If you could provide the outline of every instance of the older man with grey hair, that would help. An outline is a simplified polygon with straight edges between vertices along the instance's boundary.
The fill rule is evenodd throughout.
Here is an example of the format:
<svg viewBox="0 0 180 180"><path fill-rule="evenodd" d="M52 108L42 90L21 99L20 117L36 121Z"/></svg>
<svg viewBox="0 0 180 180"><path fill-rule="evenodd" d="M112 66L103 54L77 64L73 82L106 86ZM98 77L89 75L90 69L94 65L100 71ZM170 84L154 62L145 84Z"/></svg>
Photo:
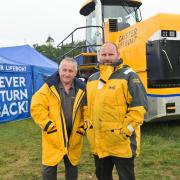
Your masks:
<svg viewBox="0 0 180 180"><path fill-rule="evenodd" d="M86 104L85 95L85 84L80 80L75 77L77 73L77 63L74 59L70 58L66 58L61 61L59 66L59 70L54 74L48 78L44 84L33 96L31 106L31 114L35 122L39 125L42 130L42 160L43 168L42 172L43 180L57 180L57 167L60 161L64 160L65 168L65 180L77 180L78 176L78 170L77 165L79 161L82 147L83 139L83 135L85 131L84 126L84 121L86 109L85 102Z"/></svg>

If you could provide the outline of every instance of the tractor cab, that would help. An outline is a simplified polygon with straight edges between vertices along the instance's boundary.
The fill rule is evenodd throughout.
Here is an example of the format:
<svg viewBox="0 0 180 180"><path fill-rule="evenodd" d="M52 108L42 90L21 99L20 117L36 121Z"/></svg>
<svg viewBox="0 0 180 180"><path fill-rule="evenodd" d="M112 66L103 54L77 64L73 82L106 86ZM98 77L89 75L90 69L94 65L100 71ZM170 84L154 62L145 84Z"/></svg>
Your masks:
<svg viewBox="0 0 180 180"><path fill-rule="evenodd" d="M115 32L120 31L126 28L135 24L141 20L141 16L139 8L141 4L141 2L140 1L132 0L90 0L92 1L87 1L82 7L80 10L80 14L85 16L86 18L86 25L87 27L92 26L98 26L103 28L103 29L108 26L110 32ZM86 32L86 36L87 44L95 44L99 45L103 43L103 40L107 40L107 36L109 35L104 30L105 36L104 38L103 36L103 32L98 28L87 28ZM92 48L91 50L97 50Z"/></svg>
<svg viewBox="0 0 180 180"><path fill-rule="evenodd" d="M82 74L86 78L92 73L96 71L96 65L98 61L98 52L100 47L105 41L109 41L113 42L115 40L111 37L109 37L111 33L121 31L135 24L141 20L141 14L139 8L141 5L141 1L137 0L88 0L82 7L80 10L80 14L86 17L86 26L77 28L60 43L58 47L64 48L65 42L68 38L72 39L71 45L71 49L67 52L62 54L61 58L69 55L74 57L77 61L80 67L81 76ZM74 38L74 34L78 31L84 29L85 33L85 38L82 40L83 44L79 45L75 45ZM73 53L77 51L79 53Z"/></svg>

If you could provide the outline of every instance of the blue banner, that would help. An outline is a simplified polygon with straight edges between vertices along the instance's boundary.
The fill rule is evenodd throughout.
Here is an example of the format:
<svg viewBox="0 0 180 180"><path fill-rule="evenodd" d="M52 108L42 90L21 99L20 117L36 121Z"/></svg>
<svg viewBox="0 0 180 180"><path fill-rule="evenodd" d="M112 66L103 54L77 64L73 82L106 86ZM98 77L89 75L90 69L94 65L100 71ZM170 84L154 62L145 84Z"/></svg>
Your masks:
<svg viewBox="0 0 180 180"><path fill-rule="evenodd" d="M15 120L20 119L24 119L30 117L30 103L32 95L33 89L32 84L32 73L31 66L19 65L0 64L0 123L2 122L6 122Z"/></svg>

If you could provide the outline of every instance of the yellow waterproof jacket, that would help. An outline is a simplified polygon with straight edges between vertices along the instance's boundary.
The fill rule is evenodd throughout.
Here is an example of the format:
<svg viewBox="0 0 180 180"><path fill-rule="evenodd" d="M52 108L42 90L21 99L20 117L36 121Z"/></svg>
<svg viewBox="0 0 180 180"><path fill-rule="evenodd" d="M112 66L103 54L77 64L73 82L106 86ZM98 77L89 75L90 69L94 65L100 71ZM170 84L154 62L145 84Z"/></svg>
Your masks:
<svg viewBox="0 0 180 180"><path fill-rule="evenodd" d="M143 122L145 113L147 109L147 101L146 92L137 74L132 70L126 66L121 64L114 67L115 66L100 65L100 71L92 75L89 79L87 83L87 93L88 111L89 115L90 123L89 127L87 131L87 136L90 142L92 151L93 153L98 155L101 158L108 156L113 156L127 158L133 157L139 155L140 147L140 126Z"/></svg>
<svg viewBox="0 0 180 180"><path fill-rule="evenodd" d="M58 88L59 76L58 72L49 78L41 88L33 95L31 105L31 113L32 117L37 124L41 127L42 131L42 164L44 165L53 166L58 164L62 160L64 155L67 155L70 161L73 165L77 165L79 161L82 147L83 140L84 126L84 122L83 118L84 114L85 106L82 105L85 97L85 86L83 82L78 79L75 79L74 83L76 91L76 95L73 108L72 117L73 123L73 127L70 138L68 143L68 139L66 127L66 123L61 105L61 98L58 92Z"/></svg>

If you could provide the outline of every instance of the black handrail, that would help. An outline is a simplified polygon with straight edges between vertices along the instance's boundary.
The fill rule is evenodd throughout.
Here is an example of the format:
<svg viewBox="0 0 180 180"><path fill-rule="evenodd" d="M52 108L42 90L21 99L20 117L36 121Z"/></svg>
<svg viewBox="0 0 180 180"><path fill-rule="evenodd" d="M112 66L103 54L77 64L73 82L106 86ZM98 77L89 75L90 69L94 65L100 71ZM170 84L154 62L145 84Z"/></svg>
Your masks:
<svg viewBox="0 0 180 180"><path fill-rule="evenodd" d="M63 42L71 36L73 36L73 33L80 29L85 29L93 27L101 28L103 33L103 42L104 40L104 34L103 27L101 26L81 26L83 27L79 27L77 28L73 31L65 38L56 46L58 47L62 47L59 45L64 43Z"/></svg>
<svg viewBox="0 0 180 180"><path fill-rule="evenodd" d="M92 44L79 46L73 47L75 46L69 47L65 47L68 48L72 48L72 49L65 53L63 51L64 43L68 38L72 36L72 39L71 44L75 43L74 42L73 36L75 32L81 29L94 28L92 27L97 28L101 28L102 30L102 39L104 43L104 31L102 26L81 26L83 27L79 27L77 28L73 31L58 44L57 47L61 47L62 49L62 55L57 58L60 59L60 60L66 56L67 55L73 52L73 54L75 50L82 48L95 47L100 46L102 45L98 45ZM74 53L73 56L74 58ZM86 40L85 41L86 43Z"/></svg>
<svg viewBox="0 0 180 180"><path fill-rule="evenodd" d="M57 59L61 60L62 59L67 55L76 50L77 49L83 48L94 47L98 47L102 45L83 45L81 46L77 46L72 49L69 51L58 57ZM73 57L74 59L74 55L73 53Z"/></svg>

